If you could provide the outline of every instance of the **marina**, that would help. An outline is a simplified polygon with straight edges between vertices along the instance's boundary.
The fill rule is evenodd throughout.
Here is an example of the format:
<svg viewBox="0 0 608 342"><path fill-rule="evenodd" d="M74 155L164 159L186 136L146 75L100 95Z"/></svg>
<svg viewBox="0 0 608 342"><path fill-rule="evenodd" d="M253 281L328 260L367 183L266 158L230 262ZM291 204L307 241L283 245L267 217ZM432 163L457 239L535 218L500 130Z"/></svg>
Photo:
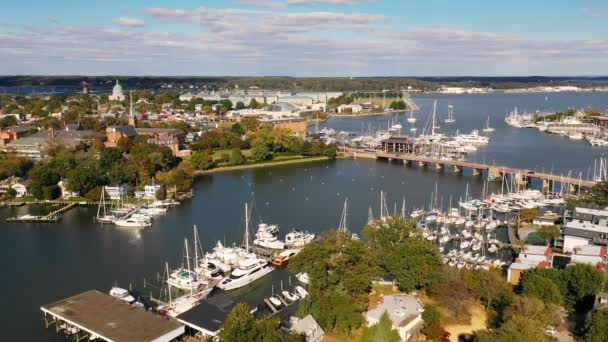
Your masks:
<svg viewBox="0 0 608 342"><path fill-rule="evenodd" d="M181 266L184 238L192 239L193 223L199 227L201 247L205 253L212 253L218 242L227 248L243 241L244 224L243 205L255 198L256 210L263 222L279 226L278 239L287 242L286 236L294 229L318 235L329 229L338 227L345 199L348 196L348 228L357 235L368 220L370 204L377 218L378 191L386 189L386 211L400 211L405 196L406 216L429 205L429 193L437 187L436 208L447 214L450 195L456 208L459 197L463 197L468 182L470 197L482 200L482 192L501 194L501 182L485 182L482 177L468 177L467 173L438 172L424 168L357 158L353 160L320 161L262 169L242 170L203 175L195 182L193 198L182 200L180 204L155 217L147 228L125 228L93 222L92 218L97 216L97 206L76 206L62 214L61 224L2 222L2 267L15 276L13 281L2 284L4 293L26 291L30 294L18 303L9 297L9 304L24 308L7 319L7 324L16 327L5 332L8 339L53 340L56 334L54 329L29 328L28 322L39 320L40 306L92 288L108 291L116 284L131 284L137 298L168 303L170 299L163 293L165 262L172 267ZM520 130L507 126L498 116L490 121L496 129L487 145L466 156L464 161L484 165L509 165L512 169L544 171L549 174L571 176L574 180L593 179L594 159L600 160L602 152L587 144L574 144L554 135L541 135L534 130ZM447 104L453 104L457 120L452 128L444 124L440 132L455 135L457 130L468 132L485 127L488 113L497 113L533 96L528 94L451 96L443 95L424 95L414 98L422 109L415 116L431 112L434 98L438 98L438 112L445 113ZM244 301L259 309L273 311L264 303L282 283L288 285L291 274L283 268L278 268L250 285L228 292L233 301ZM357 132L368 118L330 118L321 128ZM46 215L51 207L32 205L0 208L0 213L4 218L25 215ZM507 257L509 236L505 218L500 217L502 224L491 232L491 239L479 232L488 242L494 238L500 241L496 246ZM464 240L462 229L453 230L444 253L447 257ZM34 290L29 274L34 274L47 280L43 291ZM576 94L563 102L569 105L574 101L589 102L592 94ZM428 224L429 232L437 236L436 243L440 244L442 225ZM204 304L224 292L215 290L206 296L196 310L204 311ZM386 124L395 114L370 119L386 129ZM484 107L489 98L497 102L495 110ZM529 185L542 190L542 181L532 179ZM19 269L7 260L22 260ZM175 294L172 300L191 293L187 291ZM397 118L406 121L409 114L405 113ZM471 251L470 260L482 251ZM490 254L491 243L486 245L486 255ZM258 221L250 226L254 235ZM66 252L60 255L54 253L58 248ZM469 261L472 268L481 263ZM549 186L559 192L559 185ZM534 150L525 148L534 144ZM513 154L523 149L525 153Z"/></svg>

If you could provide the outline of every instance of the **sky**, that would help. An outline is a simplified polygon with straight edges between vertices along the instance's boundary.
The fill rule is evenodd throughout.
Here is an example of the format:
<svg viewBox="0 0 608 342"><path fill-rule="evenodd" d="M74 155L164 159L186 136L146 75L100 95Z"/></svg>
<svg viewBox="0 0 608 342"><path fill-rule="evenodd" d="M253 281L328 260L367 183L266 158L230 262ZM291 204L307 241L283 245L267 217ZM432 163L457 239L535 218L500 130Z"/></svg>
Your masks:
<svg viewBox="0 0 608 342"><path fill-rule="evenodd" d="M534 75L563 76L608 75L608 1L586 0L468 0L216 0L92 1L70 0L33 0L25 1L3 0L0 18L0 75L155 75L178 76L526 76Z"/></svg>

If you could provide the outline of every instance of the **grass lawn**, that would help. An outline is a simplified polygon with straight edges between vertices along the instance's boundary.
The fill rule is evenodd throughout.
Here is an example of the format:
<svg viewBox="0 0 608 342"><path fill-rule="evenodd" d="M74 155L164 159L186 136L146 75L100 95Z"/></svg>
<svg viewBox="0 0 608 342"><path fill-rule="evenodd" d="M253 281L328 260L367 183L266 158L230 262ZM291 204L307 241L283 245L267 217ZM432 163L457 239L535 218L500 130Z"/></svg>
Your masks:
<svg viewBox="0 0 608 342"><path fill-rule="evenodd" d="M398 288L394 286L390 285L384 285L372 284L372 290L369 295L369 310L375 307L380 303L380 298L387 295L402 294L402 292L398 290Z"/></svg>
<svg viewBox="0 0 608 342"><path fill-rule="evenodd" d="M383 98L381 97L372 97L371 99L368 97L362 97L353 102L357 104L363 103L367 103L370 102L375 105L382 106L383 104ZM391 97L386 97L385 102L385 103L387 107L389 106L391 102L401 100L401 98Z"/></svg>

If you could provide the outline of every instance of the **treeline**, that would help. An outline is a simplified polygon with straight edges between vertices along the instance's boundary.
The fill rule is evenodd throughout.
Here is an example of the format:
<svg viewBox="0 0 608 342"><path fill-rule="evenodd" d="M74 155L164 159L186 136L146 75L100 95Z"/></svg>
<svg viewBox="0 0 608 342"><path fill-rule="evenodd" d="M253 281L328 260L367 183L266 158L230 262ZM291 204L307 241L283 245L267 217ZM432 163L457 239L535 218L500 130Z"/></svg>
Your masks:
<svg viewBox="0 0 608 342"><path fill-rule="evenodd" d="M187 191L191 189L193 171L187 163L180 163L179 159L175 158L169 148L148 143L146 136L137 136L133 139L122 138L118 143L117 148L105 147L101 141L96 141L90 149L82 148L75 151L66 149L60 144L51 144L50 159L34 162L27 159L5 155L0 155L0 180L13 175L23 177L29 185L33 196L37 199L51 200L62 196L57 182L62 180L68 190L79 193L90 200L98 200L100 195L102 186L109 185L127 184L134 188L152 184L152 178L156 179L157 183L182 191Z"/></svg>
<svg viewBox="0 0 608 342"><path fill-rule="evenodd" d="M256 118L243 118L240 123L233 124L230 129L213 129L204 133L190 145L193 152L190 160L194 169L205 170L220 166L230 166L269 161L281 156L326 156L332 158L337 157L337 149L335 144L327 145L317 140L310 141L301 136L293 135L290 130L283 128L274 128L270 125L260 125Z"/></svg>

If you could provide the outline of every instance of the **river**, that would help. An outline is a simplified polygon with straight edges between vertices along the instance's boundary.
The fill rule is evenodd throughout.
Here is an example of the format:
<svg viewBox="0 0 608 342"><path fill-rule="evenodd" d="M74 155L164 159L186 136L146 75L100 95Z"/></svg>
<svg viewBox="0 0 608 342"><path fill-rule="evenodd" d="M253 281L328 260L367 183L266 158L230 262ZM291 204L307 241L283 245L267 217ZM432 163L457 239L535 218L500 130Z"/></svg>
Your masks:
<svg viewBox="0 0 608 342"><path fill-rule="evenodd" d="M386 190L389 208L399 207L404 196L409 209L427 205L436 186L445 208L451 195L456 199L464 194L466 183L472 195L479 195L483 186L483 180L468 173L456 174L448 170L440 172L373 160L358 159L331 161L211 174L203 176L195 182L195 197L170 210L142 232L95 224L93 218L96 209L79 207L67 212L59 224L17 224L0 221L0 267L5 272L0 288L6 308L0 333L2 340L51 341L63 339L43 327L40 306L91 288L107 291L114 283L127 288L129 284L147 294L165 262L175 266L180 262L184 237L192 237L192 225L198 225L204 248L208 250L218 240L234 243L242 240L244 225L244 202L255 200L254 219L279 224L283 234L295 227L318 233L337 227L344 202L348 196L348 226L357 233L366 222L369 206L378 215L380 190ZM505 112L517 105L522 110L564 110L571 106L579 107L591 105L606 109L608 105L608 93L553 93L544 94L426 95L415 97L422 110L417 113L419 127L427 119L433 99L438 99L438 113L445 117L447 105L453 103L457 120L452 129L467 132L474 128L482 129L488 114L496 130L488 147L468 156L471 160L490 161L508 165L564 172L575 170L586 173L594 158L606 155L607 148L592 147L585 142L544 134L532 129L517 129L506 126L503 121ZM332 118L325 125L338 129L358 132L369 124L384 127L392 115L351 118ZM276 272L241 292L248 300L255 301L270 294L272 284L278 290L281 280L287 285L289 275L283 271ZM28 208L0 209L0 218L26 213ZM405 115L398 116L406 128ZM147 281L147 288L143 289L143 278Z"/></svg>

